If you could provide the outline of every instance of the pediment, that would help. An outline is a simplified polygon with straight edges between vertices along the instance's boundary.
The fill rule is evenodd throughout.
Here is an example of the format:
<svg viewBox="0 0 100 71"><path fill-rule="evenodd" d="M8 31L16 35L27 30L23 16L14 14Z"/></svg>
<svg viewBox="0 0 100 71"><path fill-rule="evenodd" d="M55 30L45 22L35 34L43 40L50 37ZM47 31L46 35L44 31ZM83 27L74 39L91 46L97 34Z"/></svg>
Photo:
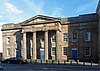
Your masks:
<svg viewBox="0 0 100 71"><path fill-rule="evenodd" d="M36 15L38 16L35 16L29 19L24 21L23 23L22 21L22 25L35 24L48 22L51 22L61 20L58 18L51 17L40 15Z"/></svg>

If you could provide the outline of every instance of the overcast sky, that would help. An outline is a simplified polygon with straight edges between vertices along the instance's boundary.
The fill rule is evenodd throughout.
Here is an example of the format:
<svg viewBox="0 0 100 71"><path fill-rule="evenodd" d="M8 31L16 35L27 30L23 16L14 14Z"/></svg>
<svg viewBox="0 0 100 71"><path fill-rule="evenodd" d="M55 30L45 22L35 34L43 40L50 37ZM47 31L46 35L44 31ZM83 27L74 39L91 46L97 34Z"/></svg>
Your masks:
<svg viewBox="0 0 100 71"><path fill-rule="evenodd" d="M13 22L15 23L23 21L36 15L43 15L55 17L60 17L64 18L77 16L82 14L95 13L96 11L97 5L99 0L0 0L0 23L13 23Z"/></svg>

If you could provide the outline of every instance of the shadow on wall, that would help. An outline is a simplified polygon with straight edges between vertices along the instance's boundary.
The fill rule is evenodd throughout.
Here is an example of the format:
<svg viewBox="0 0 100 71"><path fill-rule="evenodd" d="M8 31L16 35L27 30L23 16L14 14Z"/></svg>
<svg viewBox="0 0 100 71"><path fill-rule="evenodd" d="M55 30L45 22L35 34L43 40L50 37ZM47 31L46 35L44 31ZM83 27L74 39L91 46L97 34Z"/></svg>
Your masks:
<svg viewBox="0 0 100 71"><path fill-rule="evenodd" d="M21 49L22 45L20 44L22 44L21 39L22 41L22 35L21 30L14 33L14 34L16 37L16 42L15 40L16 47L15 52L16 50L16 57L21 57L19 58L23 57L21 55Z"/></svg>
<svg viewBox="0 0 100 71"><path fill-rule="evenodd" d="M98 46L97 41L98 39L97 36L98 38L97 33L97 28L98 18L96 13L91 14L81 15L77 17L68 18L68 22L65 24L68 24L68 29L69 41L68 45L70 54L69 52L69 59L73 59L76 60L74 59L78 60L77 59L81 61L94 61L94 62L98 61L98 57L97 52L98 52L97 48L98 50L97 46L98 48L97 44ZM91 32L92 36L91 35L91 40L90 42L86 42L84 37L85 37L84 33L86 32ZM85 56L85 47L91 47L91 51L90 49L91 55L89 56Z"/></svg>

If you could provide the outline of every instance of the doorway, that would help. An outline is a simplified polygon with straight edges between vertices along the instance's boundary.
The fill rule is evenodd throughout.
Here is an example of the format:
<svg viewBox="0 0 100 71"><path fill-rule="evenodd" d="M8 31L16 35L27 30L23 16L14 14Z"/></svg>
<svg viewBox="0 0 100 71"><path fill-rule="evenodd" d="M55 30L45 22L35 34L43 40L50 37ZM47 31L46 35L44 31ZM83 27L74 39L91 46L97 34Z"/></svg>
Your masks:
<svg viewBox="0 0 100 71"><path fill-rule="evenodd" d="M41 48L40 51L40 59L43 60L44 58L44 49Z"/></svg>
<svg viewBox="0 0 100 71"><path fill-rule="evenodd" d="M72 57L71 55L72 59L77 60L78 56L78 49L76 48L72 48Z"/></svg>

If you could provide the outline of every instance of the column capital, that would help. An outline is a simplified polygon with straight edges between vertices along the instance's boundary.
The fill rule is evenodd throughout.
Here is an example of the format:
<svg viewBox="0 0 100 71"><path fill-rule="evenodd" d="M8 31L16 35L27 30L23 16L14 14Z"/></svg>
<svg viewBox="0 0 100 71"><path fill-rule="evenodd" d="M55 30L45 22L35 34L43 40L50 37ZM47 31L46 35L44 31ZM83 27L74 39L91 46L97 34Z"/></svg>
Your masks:
<svg viewBox="0 0 100 71"><path fill-rule="evenodd" d="M45 32L48 32L48 30L45 30Z"/></svg>
<svg viewBox="0 0 100 71"><path fill-rule="evenodd" d="M27 32L22 32L24 34Z"/></svg>
<svg viewBox="0 0 100 71"><path fill-rule="evenodd" d="M33 31L33 33L36 33L36 31Z"/></svg>

